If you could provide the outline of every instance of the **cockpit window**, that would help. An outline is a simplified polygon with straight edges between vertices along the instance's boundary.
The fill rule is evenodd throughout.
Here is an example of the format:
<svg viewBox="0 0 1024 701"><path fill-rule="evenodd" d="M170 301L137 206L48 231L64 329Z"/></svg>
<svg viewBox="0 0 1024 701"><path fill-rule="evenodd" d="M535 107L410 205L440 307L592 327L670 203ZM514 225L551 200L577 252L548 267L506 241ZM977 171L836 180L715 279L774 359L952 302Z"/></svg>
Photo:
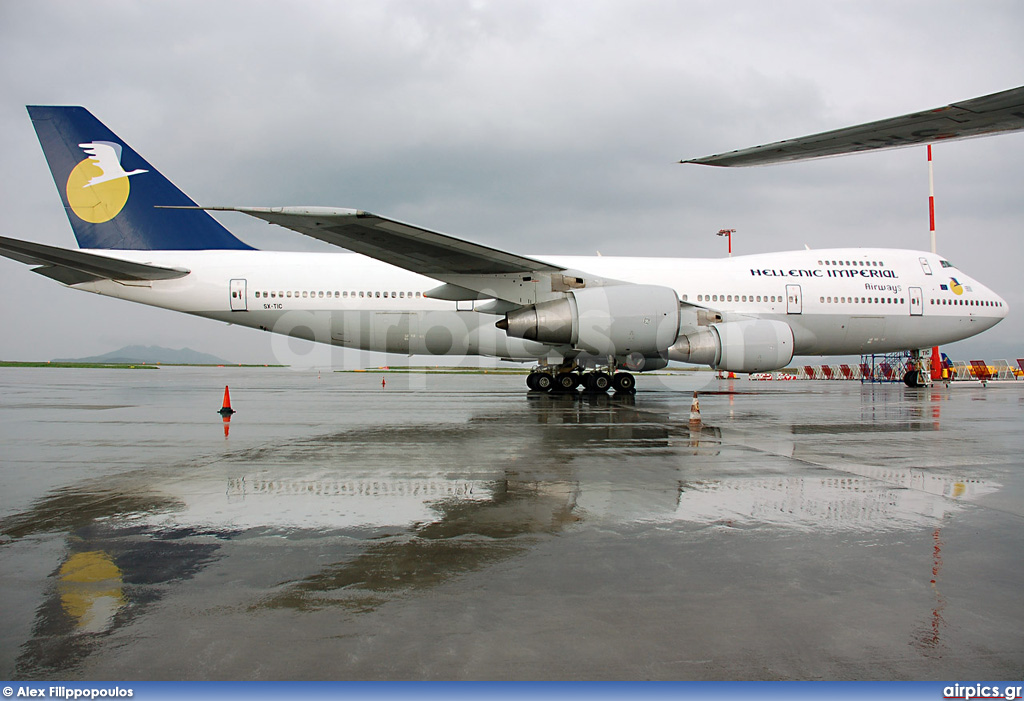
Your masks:
<svg viewBox="0 0 1024 701"><path fill-rule="evenodd" d="M953 264L948 261L944 260L940 260L941 267L944 268L956 268Z"/></svg>

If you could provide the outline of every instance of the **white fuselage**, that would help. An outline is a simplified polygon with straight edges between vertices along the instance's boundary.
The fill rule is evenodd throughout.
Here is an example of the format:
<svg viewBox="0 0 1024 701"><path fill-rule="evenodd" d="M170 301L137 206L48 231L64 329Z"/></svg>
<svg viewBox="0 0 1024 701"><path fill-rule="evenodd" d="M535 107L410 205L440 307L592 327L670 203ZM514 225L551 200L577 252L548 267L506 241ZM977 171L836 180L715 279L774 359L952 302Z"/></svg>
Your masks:
<svg viewBox="0 0 1024 701"><path fill-rule="evenodd" d="M720 313L723 321L761 318L783 321L792 327L796 355L837 355L917 349L964 339L990 328L1006 316L1009 307L997 294L934 254L905 250L853 248L797 251L711 259L536 256L551 263L615 280L673 288L683 304ZM166 267L186 268L192 272L180 279L133 283L105 280L74 285L77 289L334 345L371 351L439 355L481 355L523 360L552 356L566 350L509 336L493 325L501 316L473 311L473 302L454 302L425 298L423 293L439 286L439 281L355 254L253 251L91 251Z"/></svg>

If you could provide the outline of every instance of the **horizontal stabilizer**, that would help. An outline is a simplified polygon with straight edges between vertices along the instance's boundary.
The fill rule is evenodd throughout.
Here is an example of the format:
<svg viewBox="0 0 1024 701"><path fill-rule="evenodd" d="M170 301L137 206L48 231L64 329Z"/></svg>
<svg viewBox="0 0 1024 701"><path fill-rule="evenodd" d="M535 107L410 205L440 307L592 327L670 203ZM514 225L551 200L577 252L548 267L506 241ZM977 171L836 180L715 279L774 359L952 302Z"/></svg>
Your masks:
<svg viewBox="0 0 1024 701"><path fill-rule="evenodd" d="M360 210L323 207L202 207L209 211L231 211L243 213L413 272L433 277L440 275L491 275L524 272L559 271L563 268L533 259L487 247Z"/></svg>
<svg viewBox="0 0 1024 701"><path fill-rule="evenodd" d="M1024 129L1024 86L956 103L938 108L835 130L705 157L680 161L686 163L722 166L751 166L825 157L858 152L896 148L936 142L977 137Z"/></svg>
<svg viewBox="0 0 1024 701"><path fill-rule="evenodd" d="M174 279L183 277L191 272L184 269L160 267L76 250L72 250L4 237L0 237L0 255L30 265L42 266L34 271L68 285L103 279L126 281L145 281Z"/></svg>

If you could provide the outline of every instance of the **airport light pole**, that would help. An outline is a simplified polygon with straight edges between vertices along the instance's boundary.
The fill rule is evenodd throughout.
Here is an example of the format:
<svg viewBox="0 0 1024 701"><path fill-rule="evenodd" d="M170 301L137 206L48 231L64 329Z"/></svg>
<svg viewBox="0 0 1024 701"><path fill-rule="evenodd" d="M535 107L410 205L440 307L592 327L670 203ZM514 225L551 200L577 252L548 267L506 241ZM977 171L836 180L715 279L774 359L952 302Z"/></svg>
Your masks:
<svg viewBox="0 0 1024 701"><path fill-rule="evenodd" d="M928 174L929 180L929 213L931 246L931 252L936 255L937 249L935 223L934 194L933 160L932 162L932 145L928 143L927 148Z"/></svg>
<svg viewBox="0 0 1024 701"><path fill-rule="evenodd" d="M934 184L932 150L932 145L928 143L927 148L928 174L929 184L929 220L931 251L933 254L937 254L937 246L935 222L934 191ZM930 377L933 381L942 379L943 372L941 356L939 347L937 345L932 347L929 372Z"/></svg>
<svg viewBox="0 0 1024 701"><path fill-rule="evenodd" d="M737 231L734 229L722 229L716 234L719 236L726 236L728 241L728 254L730 258L732 254L731 238L733 233Z"/></svg>

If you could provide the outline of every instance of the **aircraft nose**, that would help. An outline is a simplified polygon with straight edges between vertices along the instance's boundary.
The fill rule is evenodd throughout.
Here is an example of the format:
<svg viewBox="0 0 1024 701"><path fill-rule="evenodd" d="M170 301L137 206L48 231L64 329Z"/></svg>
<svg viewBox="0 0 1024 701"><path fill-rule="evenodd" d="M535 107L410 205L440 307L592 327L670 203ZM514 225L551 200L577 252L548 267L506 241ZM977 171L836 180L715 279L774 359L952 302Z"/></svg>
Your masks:
<svg viewBox="0 0 1024 701"><path fill-rule="evenodd" d="M1000 296L996 295L999 304L998 309L1002 318L1004 318L1008 315L1009 307L1006 301Z"/></svg>

